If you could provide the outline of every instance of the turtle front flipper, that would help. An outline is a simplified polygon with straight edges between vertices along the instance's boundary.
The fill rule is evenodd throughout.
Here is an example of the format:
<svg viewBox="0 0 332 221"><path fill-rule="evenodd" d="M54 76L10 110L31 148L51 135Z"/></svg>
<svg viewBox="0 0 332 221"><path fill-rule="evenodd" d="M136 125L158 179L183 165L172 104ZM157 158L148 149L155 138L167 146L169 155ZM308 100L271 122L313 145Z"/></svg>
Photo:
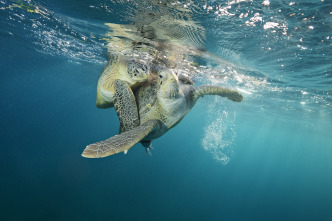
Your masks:
<svg viewBox="0 0 332 221"><path fill-rule="evenodd" d="M135 97L131 89L127 83L121 80L116 79L114 83L114 106L120 121L120 133L131 130L132 129L138 126L139 126L140 122L139 119L137 106Z"/></svg>
<svg viewBox="0 0 332 221"><path fill-rule="evenodd" d="M81 156L88 158L99 158L109 156L118 153L123 152L126 154L129 149L148 135L151 131L159 129L161 124L160 120L150 120L133 129L112 137L106 140L95 143L87 146L83 152Z"/></svg>
<svg viewBox="0 0 332 221"><path fill-rule="evenodd" d="M237 91L222 87L218 86L211 86L207 85L209 86L202 86L198 87L194 93L194 99L196 100L200 97L204 96L205 95L217 95L228 98L229 99L236 102L240 102L243 100L243 96L238 92Z"/></svg>

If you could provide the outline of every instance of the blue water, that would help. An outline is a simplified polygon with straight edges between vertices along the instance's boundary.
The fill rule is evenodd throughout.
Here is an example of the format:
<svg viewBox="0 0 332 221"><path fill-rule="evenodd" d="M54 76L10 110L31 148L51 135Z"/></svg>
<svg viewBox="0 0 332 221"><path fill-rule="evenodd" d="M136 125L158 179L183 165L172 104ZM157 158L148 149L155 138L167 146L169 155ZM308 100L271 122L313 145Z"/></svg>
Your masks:
<svg viewBox="0 0 332 221"><path fill-rule="evenodd" d="M198 101L196 105L180 124L153 142L152 157L147 155L140 145L134 146L126 155L119 154L101 159L85 159L81 154L86 145L108 138L118 132L119 123L114 109L103 110L95 108L95 97L97 81L107 61L105 35L109 31L104 22L128 24L128 14L135 4L125 1L62 0L53 2L43 1L10 1L0 0L0 93L3 97L0 101L0 151L0 220L230 220L248 221L253 220L307 220L332 221L332 23L332 1L194 1L200 13L194 17L206 30L206 49L228 62L221 64L208 60L202 61L207 68L196 79L196 84L213 83L240 90L244 97L243 103L235 103L218 97L206 96Z"/></svg>

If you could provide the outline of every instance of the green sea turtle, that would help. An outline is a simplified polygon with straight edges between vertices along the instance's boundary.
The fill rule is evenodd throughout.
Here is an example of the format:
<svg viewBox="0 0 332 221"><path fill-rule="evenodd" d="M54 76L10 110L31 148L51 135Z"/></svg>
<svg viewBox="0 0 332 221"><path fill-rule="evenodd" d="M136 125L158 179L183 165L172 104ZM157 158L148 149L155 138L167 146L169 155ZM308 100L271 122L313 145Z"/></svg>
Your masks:
<svg viewBox="0 0 332 221"><path fill-rule="evenodd" d="M130 57L122 55L117 55L113 54L113 56L105 67L98 81L96 105L99 108L109 108L114 106L120 120L120 132L129 130L139 125L139 121L138 112L134 95L132 90L140 86L143 82L147 81L150 73L150 66L147 60L130 58Z"/></svg>
<svg viewBox="0 0 332 221"><path fill-rule="evenodd" d="M199 97L206 95L218 95L240 103L244 97L236 91L218 86L202 86L195 88L191 80L180 73L178 77L170 68L160 72L157 79L146 83L139 88L135 93L140 117L140 124L139 126L112 137L104 141L98 142L87 146L81 155L88 158L98 158L107 156L122 152L126 153L134 145L139 142L150 144L152 140L157 138L163 135L170 129L179 123L188 112L192 109Z"/></svg>
<svg viewBox="0 0 332 221"><path fill-rule="evenodd" d="M115 91L114 84L115 80L120 80L126 82L128 86L132 89L139 86L143 82L147 81L148 76L150 71L150 66L147 60L130 58L129 56L117 55L113 54L111 58L105 67L98 81L97 89L97 93L96 106L99 108L109 108L114 106L114 95Z"/></svg>

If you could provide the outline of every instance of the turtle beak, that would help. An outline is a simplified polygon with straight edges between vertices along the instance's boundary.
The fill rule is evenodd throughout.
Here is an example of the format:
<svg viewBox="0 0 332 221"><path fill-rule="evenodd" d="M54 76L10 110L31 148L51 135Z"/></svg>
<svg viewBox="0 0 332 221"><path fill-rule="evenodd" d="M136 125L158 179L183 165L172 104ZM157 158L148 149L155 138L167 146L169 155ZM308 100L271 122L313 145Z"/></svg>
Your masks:
<svg viewBox="0 0 332 221"><path fill-rule="evenodd" d="M172 70L172 75L171 73L169 81L173 83L173 82L177 82L178 81L178 77Z"/></svg>

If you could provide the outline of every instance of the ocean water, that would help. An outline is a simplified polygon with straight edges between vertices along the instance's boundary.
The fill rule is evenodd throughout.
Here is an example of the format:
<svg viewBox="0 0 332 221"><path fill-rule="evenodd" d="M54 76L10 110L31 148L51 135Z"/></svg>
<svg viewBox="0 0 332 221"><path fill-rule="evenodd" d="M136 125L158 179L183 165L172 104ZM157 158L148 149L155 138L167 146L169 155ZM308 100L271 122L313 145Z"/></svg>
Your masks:
<svg viewBox="0 0 332 221"><path fill-rule="evenodd" d="M143 1L87 0L34 1L30 0L14 1L0 0L0 95L0 130L0 173L0 220L223 220L228 221L275 220L332 221L332 2L324 0L288 1L279 0L195 1L167 2L192 11L192 18L204 28L206 33L204 48L214 56L197 59L202 68L194 77L196 84L215 84L239 90L244 96L243 103L235 103L219 97L209 96L202 97L181 123L153 142L152 156L148 156L139 144L130 149L126 156L122 153L101 159L87 159L80 156L86 145L108 138L118 133L119 122L114 109L97 109L95 105L97 81L107 61L107 34L111 30L103 23L129 24L140 4L149 4Z"/></svg>

